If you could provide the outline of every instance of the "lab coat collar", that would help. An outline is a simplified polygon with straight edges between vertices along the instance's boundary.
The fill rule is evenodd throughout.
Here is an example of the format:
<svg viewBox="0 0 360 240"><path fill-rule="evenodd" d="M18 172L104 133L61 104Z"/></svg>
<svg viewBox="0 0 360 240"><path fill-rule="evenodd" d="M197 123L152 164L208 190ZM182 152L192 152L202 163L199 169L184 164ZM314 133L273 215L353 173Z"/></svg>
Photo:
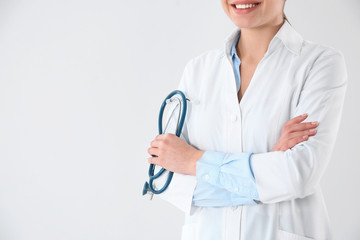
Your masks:
<svg viewBox="0 0 360 240"><path fill-rule="evenodd" d="M294 54L299 55L301 51L303 40L302 36L291 26L289 22L285 20L283 24L270 42L268 49L265 55L269 54L279 47L278 40L291 52ZM230 61L231 63L231 48L233 44L237 37L241 34L241 28L237 28L226 38L225 43L225 53L227 57Z"/></svg>
<svg viewBox="0 0 360 240"><path fill-rule="evenodd" d="M285 21L284 23L277 33L274 37L276 37L281 40L288 50L292 52L297 55L299 55L304 41L301 35L292 27L288 21Z"/></svg>

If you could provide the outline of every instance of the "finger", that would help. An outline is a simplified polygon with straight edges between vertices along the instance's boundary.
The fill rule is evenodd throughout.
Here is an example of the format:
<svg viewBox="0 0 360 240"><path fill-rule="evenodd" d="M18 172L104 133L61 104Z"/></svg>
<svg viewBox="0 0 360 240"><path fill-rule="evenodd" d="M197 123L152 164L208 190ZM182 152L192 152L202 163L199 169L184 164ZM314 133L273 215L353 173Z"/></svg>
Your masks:
<svg viewBox="0 0 360 240"><path fill-rule="evenodd" d="M160 146L161 141L157 140L153 140L152 142L151 140L150 146L154 148L159 148Z"/></svg>
<svg viewBox="0 0 360 240"><path fill-rule="evenodd" d="M162 140L166 139L169 135L169 133L163 133L165 134L160 134L156 136L155 140Z"/></svg>
<svg viewBox="0 0 360 240"><path fill-rule="evenodd" d="M156 136L155 139L156 140L161 140L163 138L163 134L160 134Z"/></svg>
<svg viewBox="0 0 360 240"><path fill-rule="evenodd" d="M290 125L288 126L288 130L289 132L302 131L304 130L316 128L318 126L318 122L316 121L312 121L314 122L306 122Z"/></svg>
<svg viewBox="0 0 360 240"><path fill-rule="evenodd" d="M306 135L312 136L316 134L317 133L317 129L316 128L312 128L310 129L300 130L293 132L289 133L288 136L289 139L297 137L300 137Z"/></svg>
<svg viewBox="0 0 360 240"><path fill-rule="evenodd" d="M282 151L286 151L286 150L291 148L298 144L298 143L302 142L307 141L309 136L305 135L303 136L290 139L287 143L282 146L281 149Z"/></svg>
<svg viewBox="0 0 360 240"><path fill-rule="evenodd" d="M148 148L148 152L150 155L154 155L159 156L159 151L160 153L159 148L154 148L150 147L152 148Z"/></svg>
<svg viewBox="0 0 360 240"><path fill-rule="evenodd" d="M160 165L160 161L158 157L149 157L148 159L148 163L158 165Z"/></svg>
<svg viewBox="0 0 360 240"><path fill-rule="evenodd" d="M298 116L291 119L284 124L289 125L291 125L302 122L302 121L306 119L308 115L309 114L305 113L303 114Z"/></svg>
<svg viewBox="0 0 360 240"><path fill-rule="evenodd" d="M171 133L162 133L164 134L157 135L155 139L158 140L162 140L171 138L176 137L176 135Z"/></svg>

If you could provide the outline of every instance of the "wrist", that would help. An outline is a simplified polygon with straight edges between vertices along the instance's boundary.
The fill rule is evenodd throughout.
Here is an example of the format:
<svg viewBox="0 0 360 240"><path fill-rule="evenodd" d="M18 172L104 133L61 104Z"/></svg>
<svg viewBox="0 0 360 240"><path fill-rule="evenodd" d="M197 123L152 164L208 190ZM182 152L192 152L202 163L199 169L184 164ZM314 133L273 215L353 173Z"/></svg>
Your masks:
<svg viewBox="0 0 360 240"><path fill-rule="evenodd" d="M193 155L191 162L190 175L196 176L196 164L201 158L205 152L205 151L200 150L196 150Z"/></svg>

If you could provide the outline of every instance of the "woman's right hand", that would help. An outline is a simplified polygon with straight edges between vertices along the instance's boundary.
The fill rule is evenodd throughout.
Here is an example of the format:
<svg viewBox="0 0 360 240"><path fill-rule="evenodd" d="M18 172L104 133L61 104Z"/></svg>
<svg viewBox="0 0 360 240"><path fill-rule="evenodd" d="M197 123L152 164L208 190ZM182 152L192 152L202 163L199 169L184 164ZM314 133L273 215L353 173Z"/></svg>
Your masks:
<svg viewBox="0 0 360 240"><path fill-rule="evenodd" d="M281 135L279 140L278 141L275 145L272 151L285 151L293 147L297 144L304 141L307 141L309 136L312 136L316 134L316 129L315 129L318 125L318 121L312 122L307 122L301 123L302 121L306 119L308 115L307 114L303 114L303 115L298 116L286 122L285 123L282 129Z"/></svg>

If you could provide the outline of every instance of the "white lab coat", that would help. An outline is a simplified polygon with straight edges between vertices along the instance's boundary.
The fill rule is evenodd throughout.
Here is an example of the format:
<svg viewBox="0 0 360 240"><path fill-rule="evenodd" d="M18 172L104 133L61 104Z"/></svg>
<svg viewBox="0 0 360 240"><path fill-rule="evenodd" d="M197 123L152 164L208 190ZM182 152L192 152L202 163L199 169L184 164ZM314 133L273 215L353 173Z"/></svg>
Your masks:
<svg viewBox="0 0 360 240"><path fill-rule="evenodd" d="M288 240L331 239L331 232L326 208L320 186L320 182L331 157L340 123L347 84L347 73L343 54L336 49L304 40L286 20L270 43L267 51L257 67L249 86L239 104L237 97L236 84L229 50L239 30L234 31L226 40L224 49L209 51L191 60L186 66L179 87L190 100L186 122L182 137L198 149L226 152L253 152L252 164L261 204L247 206L208 208L192 206L193 192L196 186L196 176L175 174L169 188L160 197L185 212L185 223L182 230L182 240ZM271 152L280 135L285 121L307 112L309 117L304 121L319 121L316 135L286 151Z"/></svg>

